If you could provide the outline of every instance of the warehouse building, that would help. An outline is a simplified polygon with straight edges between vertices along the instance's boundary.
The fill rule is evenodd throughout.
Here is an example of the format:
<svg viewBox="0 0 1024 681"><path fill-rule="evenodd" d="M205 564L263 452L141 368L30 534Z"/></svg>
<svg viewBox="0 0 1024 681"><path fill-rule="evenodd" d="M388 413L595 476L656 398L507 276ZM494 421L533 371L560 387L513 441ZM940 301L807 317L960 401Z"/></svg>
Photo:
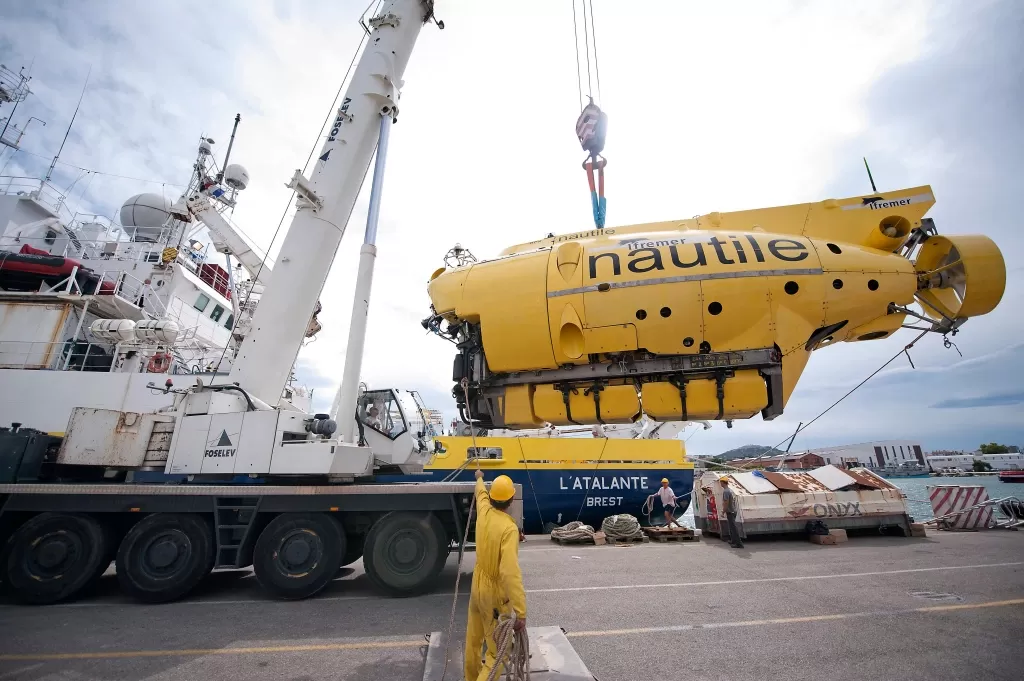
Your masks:
<svg viewBox="0 0 1024 681"><path fill-rule="evenodd" d="M883 468L888 467L898 467L905 464L916 464L925 465L924 454L920 442L893 440L854 444L833 447L817 448L807 451L821 457L825 462L842 468L861 467Z"/></svg>

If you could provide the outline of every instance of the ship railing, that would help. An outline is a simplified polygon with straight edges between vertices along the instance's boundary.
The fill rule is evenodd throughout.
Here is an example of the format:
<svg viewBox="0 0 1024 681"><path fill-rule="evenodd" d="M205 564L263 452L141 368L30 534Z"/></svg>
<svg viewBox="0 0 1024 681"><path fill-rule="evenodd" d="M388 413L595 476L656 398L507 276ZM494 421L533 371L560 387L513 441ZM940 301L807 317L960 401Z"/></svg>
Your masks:
<svg viewBox="0 0 1024 681"><path fill-rule="evenodd" d="M65 203L66 195L50 183L38 178L19 176L0 176L0 194L22 196L33 199L66 222L71 222L75 216Z"/></svg>
<svg viewBox="0 0 1024 681"><path fill-rule="evenodd" d="M76 341L68 339L64 341L0 341L0 369L102 372L113 372L121 370L114 362L120 352L130 349L163 348L173 353L180 364L171 373L204 373L222 357L222 348L205 347L195 342L183 343L179 340L173 345L114 344L83 339ZM136 371L141 372L146 371L146 362L142 361Z"/></svg>
<svg viewBox="0 0 1024 681"><path fill-rule="evenodd" d="M23 341L0 341L0 369L23 369L107 372L111 370L113 358L112 347L109 343L96 343L84 340L80 341Z"/></svg>
<svg viewBox="0 0 1024 681"><path fill-rule="evenodd" d="M184 245L178 249L177 262L197 276L199 276L199 266L210 263L210 245L206 244L202 250L196 250L186 245Z"/></svg>
<svg viewBox="0 0 1024 681"><path fill-rule="evenodd" d="M57 293L110 296L114 297L152 317L164 317L167 312L167 306L163 298L151 285L148 281L143 281L123 270L102 271L95 280L91 279L83 288L78 279L79 268L75 266L67 277L48 289L43 293Z"/></svg>
<svg viewBox="0 0 1024 681"><path fill-rule="evenodd" d="M162 261L163 252L166 247L162 242L141 242L122 240L91 240L76 231L74 240L69 238L64 247L57 252L50 252L53 256L70 258L81 261L84 266L95 267L97 263L112 261L158 263ZM17 250L19 244L27 244L38 249L49 251L55 242L55 238L18 236L5 238L4 248Z"/></svg>
<svg viewBox="0 0 1024 681"><path fill-rule="evenodd" d="M102 271L94 290L102 293L105 282L110 284L113 290L113 295L134 307L139 308L152 318L163 318L167 313L167 303L163 295L153 288L149 280L141 280L125 271L120 270Z"/></svg>

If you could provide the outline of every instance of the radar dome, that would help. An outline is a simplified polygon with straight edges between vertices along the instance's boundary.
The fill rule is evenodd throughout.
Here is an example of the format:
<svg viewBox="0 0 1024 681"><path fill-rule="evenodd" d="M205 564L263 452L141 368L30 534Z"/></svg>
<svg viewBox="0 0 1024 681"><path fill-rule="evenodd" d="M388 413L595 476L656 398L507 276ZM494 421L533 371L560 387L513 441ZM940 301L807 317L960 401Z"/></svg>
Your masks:
<svg viewBox="0 0 1024 681"><path fill-rule="evenodd" d="M224 183L233 189L240 190L244 190L249 182L249 173L241 164L229 164L224 171Z"/></svg>
<svg viewBox="0 0 1024 681"><path fill-rule="evenodd" d="M131 235L134 241L156 241L160 234L162 227L170 216L171 201L161 195L150 193L142 193L129 198L122 206L120 210L120 221L127 234Z"/></svg>

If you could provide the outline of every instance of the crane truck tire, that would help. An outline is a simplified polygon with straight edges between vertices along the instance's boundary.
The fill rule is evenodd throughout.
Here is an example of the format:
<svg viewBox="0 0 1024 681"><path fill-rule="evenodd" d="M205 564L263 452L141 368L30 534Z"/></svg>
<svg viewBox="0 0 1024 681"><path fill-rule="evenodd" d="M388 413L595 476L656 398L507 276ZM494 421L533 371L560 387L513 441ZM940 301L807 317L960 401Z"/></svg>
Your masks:
<svg viewBox="0 0 1024 681"><path fill-rule="evenodd" d="M378 519L370 528L364 544L363 562L368 579L380 591L389 596L404 597L419 595L427 592L432 588L445 564L449 553L449 543L446 531L440 520L432 513L422 514L411 512L391 512Z"/></svg>
<svg viewBox="0 0 1024 681"><path fill-rule="evenodd" d="M206 519L196 514L155 513L144 518L132 527L121 542L116 559L116 571L122 590L135 599L150 603L168 602L181 598L198 585L213 568L215 553L212 528Z"/></svg>
<svg viewBox="0 0 1024 681"><path fill-rule="evenodd" d="M47 512L33 517L22 525L10 536L0 556L3 586L10 597L20 602L32 604L49 604L68 599L99 577L103 570L99 568L107 554L106 535L100 523L90 516Z"/></svg>
<svg viewBox="0 0 1024 681"><path fill-rule="evenodd" d="M253 555L253 566L256 577L262 587L276 597L291 600L307 598L317 593L336 577L346 548L346 536L340 523L325 513L283 513L272 520L261 533L256 543Z"/></svg>

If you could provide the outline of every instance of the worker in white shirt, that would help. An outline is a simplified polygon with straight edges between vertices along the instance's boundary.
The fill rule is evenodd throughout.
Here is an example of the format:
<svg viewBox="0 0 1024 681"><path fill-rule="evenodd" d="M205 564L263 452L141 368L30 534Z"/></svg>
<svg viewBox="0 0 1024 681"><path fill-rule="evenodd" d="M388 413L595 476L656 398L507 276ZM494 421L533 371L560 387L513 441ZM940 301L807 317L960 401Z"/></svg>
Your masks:
<svg viewBox="0 0 1024 681"><path fill-rule="evenodd" d="M675 520L674 514L678 497L675 496L673 491L669 485L669 481L666 477L661 480L661 487L658 491L657 494L663 506L664 515L667 527L673 524L682 529L684 528Z"/></svg>

